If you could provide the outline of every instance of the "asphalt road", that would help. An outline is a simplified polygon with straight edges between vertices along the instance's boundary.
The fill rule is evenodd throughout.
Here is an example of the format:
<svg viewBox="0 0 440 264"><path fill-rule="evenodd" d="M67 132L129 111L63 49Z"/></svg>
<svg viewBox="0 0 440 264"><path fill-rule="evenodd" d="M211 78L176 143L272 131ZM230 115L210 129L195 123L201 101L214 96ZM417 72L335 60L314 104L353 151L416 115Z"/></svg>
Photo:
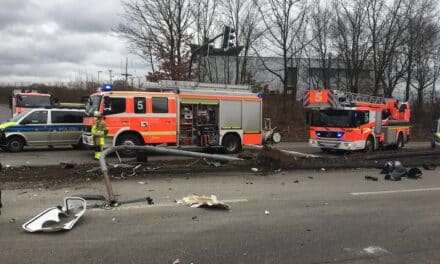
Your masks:
<svg viewBox="0 0 440 264"><path fill-rule="evenodd" d="M155 205L130 204L112 210L90 209L70 232L44 234L29 234L20 229L23 223L44 209L61 203L64 196L74 194L103 194L105 189L101 182L90 183L52 190L3 190L4 207L0 219L0 259L2 264L12 263L172 263L177 259L182 263L395 263L440 263L440 197L440 178L437 171L424 171L423 179L394 182L384 181L382 176L378 182L364 181L364 175L379 175L377 170L348 170L344 171L304 171L282 172L274 175L260 176L250 173L240 173L164 176L114 182L114 188L122 200L149 195L154 199ZM226 211L192 208L176 204L174 200L193 193L202 194L216 194L221 199L228 200L232 210Z"/></svg>
<svg viewBox="0 0 440 264"><path fill-rule="evenodd" d="M62 162L71 162L80 164L93 162L93 150L75 150L70 147L57 147L52 149L46 148L26 148L25 151L18 153L2 152L0 149L0 162L6 165L15 166L39 166L56 165ZM279 149L307 154L327 156L336 156L333 154L328 154L322 153L319 149L311 147L306 142L283 142L273 146ZM430 142L409 142L405 147L409 149L426 149L430 147ZM157 156L149 158L152 160L170 160L175 159L178 157L162 156Z"/></svg>

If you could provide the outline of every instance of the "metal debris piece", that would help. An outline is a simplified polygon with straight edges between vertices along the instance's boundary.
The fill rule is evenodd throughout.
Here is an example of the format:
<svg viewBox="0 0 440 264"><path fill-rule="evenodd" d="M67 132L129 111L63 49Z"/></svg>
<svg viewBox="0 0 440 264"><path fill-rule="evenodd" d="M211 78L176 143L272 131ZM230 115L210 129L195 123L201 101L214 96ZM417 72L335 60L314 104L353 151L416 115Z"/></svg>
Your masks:
<svg viewBox="0 0 440 264"><path fill-rule="evenodd" d="M265 210L265 215L269 215L271 213L267 210Z"/></svg>
<svg viewBox="0 0 440 264"><path fill-rule="evenodd" d="M77 197L64 197L64 206L61 208L60 206L56 207L52 207L45 210L24 224L22 225L23 229L29 232L51 232L65 230L70 230L86 211L86 202L83 198Z"/></svg>
<svg viewBox="0 0 440 264"><path fill-rule="evenodd" d="M396 175L389 174L385 175L384 179L386 180L393 181L401 181L401 176L397 175Z"/></svg>
<svg viewBox="0 0 440 264"><path fill-rule="evenodd" d="M370 176L366 175L368 176L365 176L365 180L378 181L378 177Z"/></svg>
<svg viewBox="0 0 440 264"><path fill-rule="evenodd" d="M177 203L186 205L191 207L200 208L205 208L222 209L229 210L230 206L221 201L218 200L216 195L207 196L189 195L191 196L183 197L182 200L177 201Z"/></svg>
<svg viewBox="0 0 440 264"><path fill-rule="evenodd" d="M420 169L416 168L412 168L408 170L407 175L406 173L407 178L413 179L417 179L421 177L422 175L422 173Z"/></svg>
<svg viewBox="0 0 440 264"><path fill-rule="evenodd" d="M133 168L134 166L129 164L119 163L118 164L114 164L112 165L114 169L115 168Z"/></svg>
<svg viewBox="0 0 440 264"><path fill-rule="evenodd" d="M74 163L61 162L60 165L62 169L71 169L75 167L77 165Z"/></svg>
<svg viewBox="0 0 440 264"><path fill-rule="evenodd" d="M422 165L425 170L434 170L436 169L436 165L431 163L426 163L428 164L424 164Z"/></svg>
<svg viewBox="0 0 440 264"><path fill-rule="evenodd" d="M257 168L251 168L251 171L254 172L258 172L260 170Z"/></svg>
<svg viewBox="0 0 440 264"><path fill-rule="evenodd" d="M90 173L100 171L100 167L94 167L90 169L85 172Z"/></svg>

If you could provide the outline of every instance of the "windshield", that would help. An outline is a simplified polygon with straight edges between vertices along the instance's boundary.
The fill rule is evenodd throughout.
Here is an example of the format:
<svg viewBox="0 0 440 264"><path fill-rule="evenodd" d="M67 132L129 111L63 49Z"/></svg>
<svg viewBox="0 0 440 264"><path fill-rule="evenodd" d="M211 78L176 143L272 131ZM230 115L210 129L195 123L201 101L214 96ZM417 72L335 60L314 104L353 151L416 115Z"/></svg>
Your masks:
<svg viewBox="0 0 440 264"><path fill-rule="evenodd" d="M24 116L27 115L28 112L32 110L27 110L25 111L24 111L18 114L11 119L10 120L10 121L17 122Z"/></svg>
<svg viewBox="0 0 440 264"><path fill-rule="evenodd" d="M369 122L369 111L341 110L314 110L309 113L308 122L310 126L327 127L343 127L347 128L352 127L358 127Z"/></svg>
<svg viewBox="0 0 440 264"><path fill-rule="evenodd" d="M51 107L50 96L45 96L37 95L39 96L31 95L19 95L17 98L17 107L37 108L40 108Z"/></svg>
<svg viewBox="0 0 440 264"><path fill-rule="evenodd" d="M101 96L100 95L96 95L94 96L90 96L86 105L86 115L90 116L94 114L94 112L99 110L100 103L101 99Z"/></svg>

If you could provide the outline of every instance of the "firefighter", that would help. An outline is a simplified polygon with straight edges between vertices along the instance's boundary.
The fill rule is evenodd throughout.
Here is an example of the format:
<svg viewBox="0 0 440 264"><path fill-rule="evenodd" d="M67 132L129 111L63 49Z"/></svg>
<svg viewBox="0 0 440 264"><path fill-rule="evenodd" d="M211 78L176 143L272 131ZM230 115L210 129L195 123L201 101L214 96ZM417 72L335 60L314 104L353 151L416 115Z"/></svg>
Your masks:
<svg viewBox="0 0 440 264"><path fill-rule="evenodd" d="M93 138L94 148L95 152L94 157L95 160L99 160L101 156L101 153L103 150L105 142L105 137L108 133L108 129L106 124L102 119L102 114L96 111L94 115L96 118L92 126L92 130L91 131Z"/></svg>

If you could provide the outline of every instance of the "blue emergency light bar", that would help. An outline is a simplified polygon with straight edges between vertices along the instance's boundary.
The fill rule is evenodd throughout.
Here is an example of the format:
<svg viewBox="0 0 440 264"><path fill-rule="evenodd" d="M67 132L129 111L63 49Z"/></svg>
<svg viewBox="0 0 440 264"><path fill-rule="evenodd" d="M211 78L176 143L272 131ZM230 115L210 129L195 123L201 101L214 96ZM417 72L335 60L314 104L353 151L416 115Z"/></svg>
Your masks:
<svg viewBox="0 0 440 264"><path fill-rule="evenodd" d="M109 92L113 90L113 88L112 84L103 84L102 88L100 89L104 92Z"/></svg>

